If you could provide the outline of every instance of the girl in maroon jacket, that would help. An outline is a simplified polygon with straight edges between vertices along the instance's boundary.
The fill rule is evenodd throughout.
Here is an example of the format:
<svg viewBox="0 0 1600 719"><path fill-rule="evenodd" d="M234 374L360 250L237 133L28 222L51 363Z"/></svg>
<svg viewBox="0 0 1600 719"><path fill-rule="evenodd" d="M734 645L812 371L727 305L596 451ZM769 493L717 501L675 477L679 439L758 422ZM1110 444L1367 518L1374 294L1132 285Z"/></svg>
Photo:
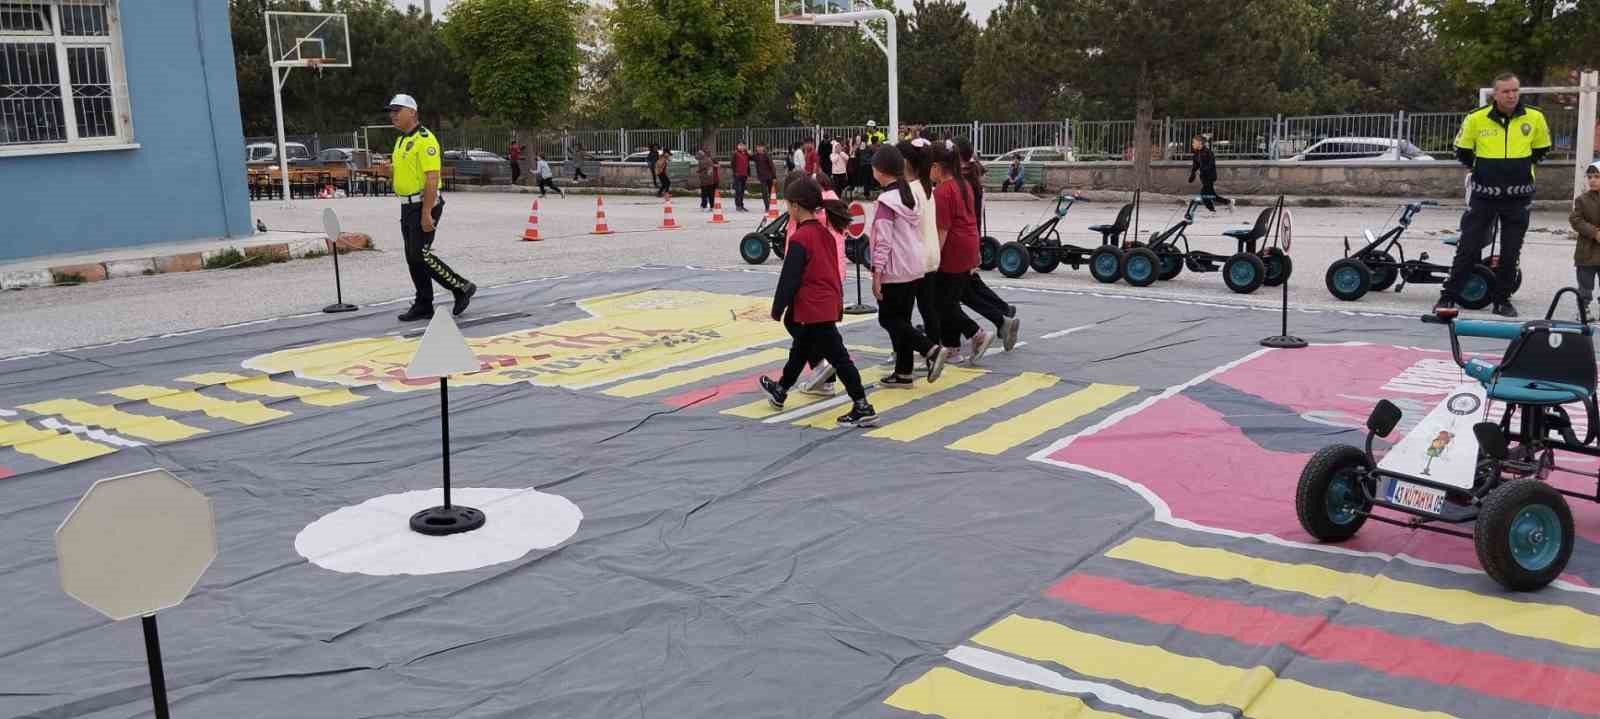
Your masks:
<svg viewBox="0 0 1600 719"><path fill-rule="evenodd" d="M831 364L853 402L852 411L836 419L841 425L872 426L877 414L867 399L860 375L845 346L836 324L842 319L843 301L842 277L833 237L818 220L822 214L834 228L842 232L851 222L848 206L840 200L823 201L821 188L813 178L805 177L789 182L783 195L789 202L791 214L799 223L789 241L771 312L772 319L789 324L794 338L787 361L779 381L763 376L758 380L773 407L782 409L789 391L795 384L809 359L818 353Z"/></svg>

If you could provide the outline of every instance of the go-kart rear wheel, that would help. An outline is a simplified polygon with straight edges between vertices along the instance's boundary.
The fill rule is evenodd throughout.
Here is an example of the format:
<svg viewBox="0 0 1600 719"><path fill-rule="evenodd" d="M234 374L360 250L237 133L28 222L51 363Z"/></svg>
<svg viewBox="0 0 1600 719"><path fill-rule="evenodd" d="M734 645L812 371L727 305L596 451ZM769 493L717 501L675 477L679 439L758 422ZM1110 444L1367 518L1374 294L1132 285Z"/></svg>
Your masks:
<svg viewBox="0 0 1600 719"><path fill-rule="evenodd" d="M1381 292L1391 287L1398 278L1399 274L1395 259L1392 254L1384 251L1376 251L1360 256L1361 261L1371 270L1371 280L1369 284L1369 291Z"/></svg>
<svg viewBox="0 0 1600 719"><path fill-rule="evenodd" d="M1160 272L1160 260L1154 252L1146 247L1137 247L1126 252L1122 259L1121 273L1126 281L1131 285L1139 287L1147 286L1155 282Z"/></svg>
<svg viewBox="0 0 1600 719"><path fill-rule="evenodd" d="M1054 247L1041 247L1032 249L1029 253L1030 265L1034 271L1042 273L1050 273L1061 264L1061 255L1058 249Z"/></svg>
<svg viewBox="0 0 1600 719"><path fill-rule="evenodd" d="M1457 299L1463 308L1474 310L1481 309L1490 305L1493 300L1493 294L1492 289L1495 283L1493 272L1488 268L1480 264L1472 266L1466 279L1462 284L1457 294Z"/></svg>
<svg viewBox="0 0 1600 719"><path fill-rule="evenodd" d="M997 267L1002 274L1010 278L1017 278L1024 275L1031 263L1030 254L1026 247L1012 240L1001 247L998 254Z"/></svg>
<svg viewBox="0 0 1600 719"><path fill-rule="evenodd" d="M1182 273L1184 269L1184 254L1177 252L1163 252L1158 254L1160 272L1158 276L1160 280L1165 281L1173 279Z"/></svg>
<svg viewBox="0 0 1600 719"><path fill-rule="evenodd" d="M1361 261L1351 258L1337 260L1329 266L1325 276L1325 283L1331 295L1343 301L1356 301L1366 294L1371 286L1373 276L1371 270Z"/></svg>
<svg viewBox="0 0 1600 719"><path fill-rule="evenodd" d="M1261 286L1265 279L1266 271L1265 264L1259 256L1248 253L1239 253L1227 258L1222 268L1223 279L1228 288L1236 293L1245 294L1252 293Z"/></svg>
<svg viewBox="0 0 1600 719"><path fill-rule="evenodd" d="M763 264L768 258L771 252L768 239L760 233L749 233L741 239L739 248L741 256L747 263L755 265Z"/></svg>
<svg viewBox="0 0 1600 719"><path fill-rule="evenodd" d="M1262 256L1265 267L1265 274L1263 285L1269 287L1275 287L1284 283L1292 273L1292 259L1279 248L1267 248Z"/></svg>
<svg viewBox="0 0 1600 719"><path fill-rule="evenodd" d="M995 237L985 236L980 239L980 268L983 270L992 270L996 268L1000 249L1000 243Z"/></svg>
<svg viewBox="0 0 1600 719"><path fill-rule="evenodd" d="M1099 248L1090 256L1089 267L1091 275L1098 281L1102 283L1114 283L1122 277L1122 252L1119 248L1107 245Z"/></svg>
<svg viewBox="0 0 1600 719"><path fill-rule="evenodd" d="M1365 522L1371 506L1360 486L1371 466L1363 449L1347 445L1332 445L1319 450L1306 464L1299 479L1295 503L1297 516L1302 527L1308 534L1322 542L1341 542L1354 536Z"/></svg>
<svg viewBox="0 0 1600 719"><path fill-rule="evenodd" d="M1515 273L1512 284L1508 294L1514 294L1521 288L1523 277L1520 266ZM1499 255L1491 255L1486 259L1484 264L1493 271L1498 270L1499 259Z"/></svg>
<svg viewBox="0 0 1600 719"><path fill-rule="evenodd" d="M1480 563L1492 579L1511 591L1529 591L1541 588L1557 578L1566 566L1574 546L1574 532L1571 511L1564 497L1553 487L1534 479L1514 479L1493 490L1482 502L1474 530L1474 543Z"/></svg>

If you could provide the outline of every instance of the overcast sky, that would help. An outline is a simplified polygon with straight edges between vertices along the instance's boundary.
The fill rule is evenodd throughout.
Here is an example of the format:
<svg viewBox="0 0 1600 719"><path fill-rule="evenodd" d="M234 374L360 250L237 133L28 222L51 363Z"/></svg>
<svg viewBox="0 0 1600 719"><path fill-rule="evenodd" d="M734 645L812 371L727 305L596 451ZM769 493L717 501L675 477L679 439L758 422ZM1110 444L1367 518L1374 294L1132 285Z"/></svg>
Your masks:
<svg viewBox="0 0 1600 719"><path fill-rule="evenodd" d="M990 12L1001 4L1004 0L967 0L966 4L972 16L980 25L984 23ZM404 7L408 5L422 7L422 0L390 0L397 6ZM441 13L448 5L451 0L433 0L433 8L435 13ZM912 6L912 0L895 0L898 7L903 10L909 11Z"/></svg>

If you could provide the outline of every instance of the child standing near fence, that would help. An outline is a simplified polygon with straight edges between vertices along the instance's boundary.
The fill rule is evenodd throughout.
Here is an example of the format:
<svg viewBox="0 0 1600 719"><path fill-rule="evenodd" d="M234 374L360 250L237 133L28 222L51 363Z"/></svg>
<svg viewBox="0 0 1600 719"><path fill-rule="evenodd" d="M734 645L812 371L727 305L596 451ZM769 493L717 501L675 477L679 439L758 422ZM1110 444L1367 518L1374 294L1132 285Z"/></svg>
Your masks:
<svg viewBox="0 0 1600 719"><path fill-rule="evenodd" d="M1587 191L1575 198L1569 222L1578 235L1575 257L1576 278L1581 302L1586 306L1592 301L1596 276L1600 274L1600 161L1588 166L1585 172Z"/></svg>

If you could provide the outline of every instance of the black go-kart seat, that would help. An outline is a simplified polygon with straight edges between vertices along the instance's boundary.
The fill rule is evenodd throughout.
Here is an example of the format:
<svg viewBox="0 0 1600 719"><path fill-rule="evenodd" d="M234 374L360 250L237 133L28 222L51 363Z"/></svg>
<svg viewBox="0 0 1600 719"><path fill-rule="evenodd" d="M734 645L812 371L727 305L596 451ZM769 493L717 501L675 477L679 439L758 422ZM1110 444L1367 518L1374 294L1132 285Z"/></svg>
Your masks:
<svg viewBox="0 0 1600 719"><path fill-rule="evenodd" d="M1102 244L1106 244L1120 240L1122 235L1126 232L1131 222L1134 205L1130 203L1123 206L1119 211L1114 223L1092 225L1088 229L1093 232L1102 234Z"/></svg>
<svg viewBox="0 0 1600 719"><path fill-rule="evenodd" d="M1274 207L1268 207L1261 212L1253 226L1248 229L1236 229L1224 231L1222 234L1242 241L1251 242L1264 238L1267 234L1275 209Z"/></svg>

